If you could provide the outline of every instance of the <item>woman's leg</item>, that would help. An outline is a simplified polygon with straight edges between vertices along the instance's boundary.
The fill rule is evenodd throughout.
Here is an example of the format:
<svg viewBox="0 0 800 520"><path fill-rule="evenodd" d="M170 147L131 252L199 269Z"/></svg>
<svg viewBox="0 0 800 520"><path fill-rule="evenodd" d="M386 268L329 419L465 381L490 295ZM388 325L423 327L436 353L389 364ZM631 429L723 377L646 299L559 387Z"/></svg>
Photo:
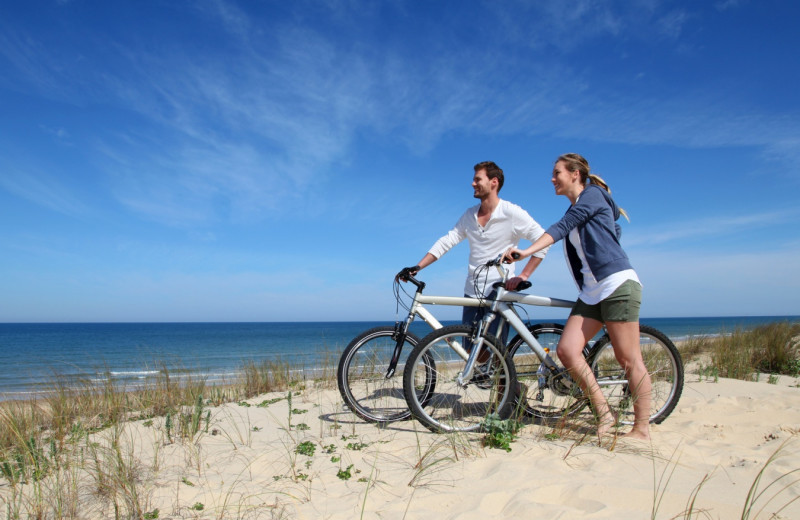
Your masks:
<svg viewBox="0 0 800 520"><path fill-rule="evenodd" d="M651 381L642 357L640 345L639 322L618 322L610 321L605 324L614 349L615 357L625 371L633 400L634 412L634 427L626 436L641 439L649 439L649 423L651 404Z"/></svg>
<svg viewBox="0 0 800 520"><path fill-rule="evenodd" d="M568 319L557 348L557 353L559 358L572 377L579 385L583 392L590 400L592 407L598 419L598 435L601 436L614 425L615 419L611 412L607 402L588 364L583 356L583 348L589 340L595 336L602 326L602 322L579 315L572 315Z"/></svg>

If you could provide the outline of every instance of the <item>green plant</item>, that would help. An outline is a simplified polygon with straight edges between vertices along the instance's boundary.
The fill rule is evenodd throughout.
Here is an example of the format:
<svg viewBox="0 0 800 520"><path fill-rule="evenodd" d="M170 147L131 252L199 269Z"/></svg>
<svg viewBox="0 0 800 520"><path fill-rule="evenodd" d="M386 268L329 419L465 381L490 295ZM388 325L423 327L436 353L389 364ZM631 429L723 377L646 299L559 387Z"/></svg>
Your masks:
<svg viewBox="0 0 800 520"><path fill-rule="evenodd" d="M203 399L202 395L198 395L195 404L193 411L191 415L191 425L190 438L192 438L200 431L200 427L201 419L203 415Z"/></svg>
<svg viewBox="0 0 800 520"><path fill-rule="evenodd" d="M271 405L283 400L285 398L281 397L276 397L278 398L268 399L270 400L265 400L258 404L257 407L260 407L265 408Z"/></svg>
<svg viewBox="0 0 800 520"><path fill-rule="evenodd" d="M204 504L200 502L197 502L190 508L196 511L203 511L204 509Z"/></svg>
<svg viewBox="0 0 800 520"><path fill-rule="evenodd" d="M306 431L312 429L305 423L300 423L295 426L295 428L296 430L301 431Z"/></svg>
<svg viewBox="0 0 800 520"><path fill-rule="evenodd" d="M148 520L154 520L159 518L159 509L154 509L154 510L144 513L143 518L143 519Z"/></svg>
<svg viewBox="0 0 800 520"><path fill-rule="evenodd" d="M309 441L304 441L297 446L295 450L296 453L308 456L310 457L314 455L316 446L313 442Z"/></svg>
<svg viewBox="0 0 800 520"><path fill-rule="evenodd" d="M186 477L183 477L181 481L184 484L191 487L194 487L195 484L187 479Z"/></svg>
<svg viewBox="0 0 800 520"><path fill-rule="evenodd" d="M482 440L482 444L491 448L497 448L510 452L511 448L510 444L513 442L520 427L520 423L513 419L501 420L497 414L491 414L484 419L482 426L486 433Z"/></svg>
<svg viewBox="0 0 800 520"><path fill-rule="evenodd" d="M19 461L3 461L0 465L0 470L4 476L12 486L12 487L19 483L23 474L23 471Z"/></svg>
<svg viewBox="0 0 800 520"><path fill-rule="evenodd" d="M172 442L172 437L171 439L172 431L172 417L171 413L168 412L166 415L165 422L165 430L168 442Z"/></svg>
<svg viewBox="0 0 800 520"><path fill-rule="evenodd" d="M342 480L349 480L352 476L351 469L352 469L354 465L352 464L345 469L340 469L337 473L337 477Z"/></svg>
<svg viewBox="0 0 800 520"><path fill-rule="evenodd" d="M360 451L369 446L369 445L370 444L361 442L351 443L353 442L346 444L345 448L354 451Z"/></svg>

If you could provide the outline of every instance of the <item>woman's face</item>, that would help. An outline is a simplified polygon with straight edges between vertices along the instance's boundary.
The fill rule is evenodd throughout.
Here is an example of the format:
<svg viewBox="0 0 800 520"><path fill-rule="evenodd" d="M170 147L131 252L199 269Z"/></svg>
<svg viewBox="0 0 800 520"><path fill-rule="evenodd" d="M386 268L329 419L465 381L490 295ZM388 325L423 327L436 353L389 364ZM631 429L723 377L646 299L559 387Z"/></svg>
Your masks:
<svg viewBox="0 0 800 520"><path fill-rule="evenodd" d="M566 163L562 161L558 161L555 165L552 174L551 182L554 184L556 195L566 195L580 177L580 175L577 171L573 172L569 171L566 166Z"/></svg>

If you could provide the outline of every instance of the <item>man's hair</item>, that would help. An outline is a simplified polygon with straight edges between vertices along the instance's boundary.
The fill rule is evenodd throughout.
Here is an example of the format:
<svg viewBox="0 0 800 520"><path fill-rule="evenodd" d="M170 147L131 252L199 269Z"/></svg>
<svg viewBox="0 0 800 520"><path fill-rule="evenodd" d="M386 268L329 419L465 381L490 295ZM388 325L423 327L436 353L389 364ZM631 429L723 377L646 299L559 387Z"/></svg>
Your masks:
<svg viewBox="0 0 800 520"><path fill-rule="evenodd" d="M485 170L488 179L492 179L496 178L498 181L498 194L504 183L504 177L503 170L498 167L494 162L490 161L485 161L479 163L474 166L474 170L476 173L481 170Z"/></svg>

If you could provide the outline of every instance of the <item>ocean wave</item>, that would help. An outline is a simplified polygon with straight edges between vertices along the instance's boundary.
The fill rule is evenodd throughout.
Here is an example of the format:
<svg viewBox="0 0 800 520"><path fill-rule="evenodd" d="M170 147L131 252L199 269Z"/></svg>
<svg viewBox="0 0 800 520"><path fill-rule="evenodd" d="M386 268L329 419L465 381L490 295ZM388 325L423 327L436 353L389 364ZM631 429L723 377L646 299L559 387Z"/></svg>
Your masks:
<svg viewBox="0 0 800 520"><path fill-rule="evenodd" d="M128 371L111 371L107 372L112 376L117 377L131 377L156 375L162 372L159 370L130 370Z"/></svg>

